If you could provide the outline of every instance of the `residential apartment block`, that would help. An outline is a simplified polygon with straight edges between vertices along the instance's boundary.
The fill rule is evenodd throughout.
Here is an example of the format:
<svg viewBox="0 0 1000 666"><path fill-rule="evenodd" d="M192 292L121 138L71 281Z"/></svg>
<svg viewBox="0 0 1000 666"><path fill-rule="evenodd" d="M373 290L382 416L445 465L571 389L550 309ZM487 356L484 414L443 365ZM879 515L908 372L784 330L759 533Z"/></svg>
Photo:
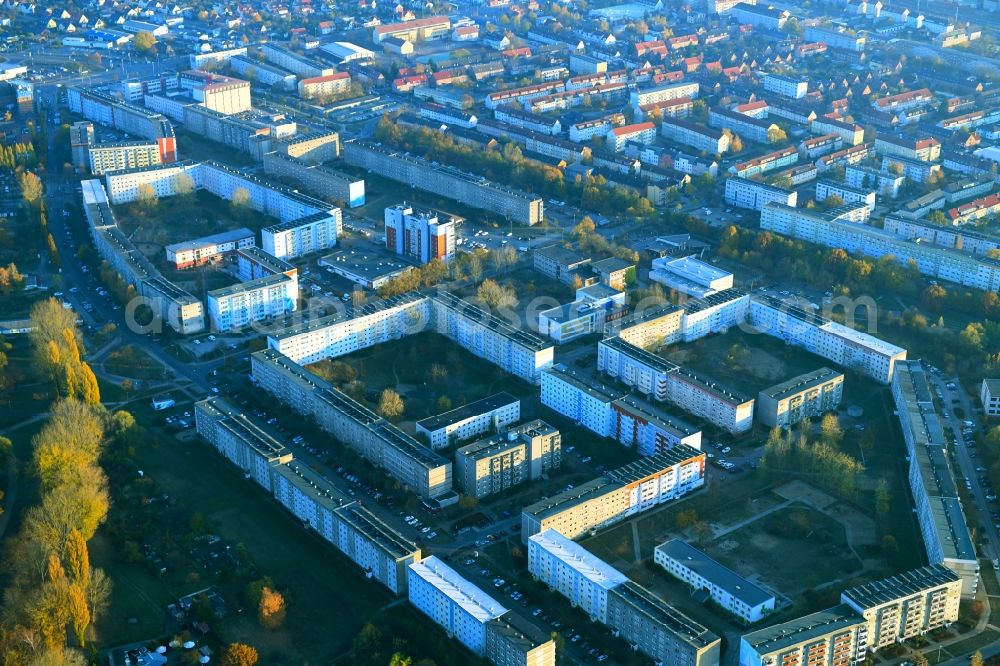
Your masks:
<svg viewBox="0 0 1000 666"><path fill-rule="evenodd" d="M299 79L297 86L299 96L304 99L326 98L347 93L351 90L352 80L350 74L346 72L336 72L329 75Z"/></svg>
<svg viewBox="0 0 1000 666"><path fill-rule="evenodd" d="M685 445L679 445L662 453L649 456L607 472L602 476L569 489L527 507L521 512L522 540L526 543L531 536L551 528L567 538L574 539L595 530L612 525L651 508L680 497L704 485L706 454Z"/></svg>
<svg viewBox="0 0 1000 666"><path fill-rule="evenodd" d="M808 91L808 81L804 79L768 73L764 78L764 89L789 98L796 99L801 99L805 97Z"/></svg>
<svg viewBox="0 0 1000 666"><path fill-rule="evenodd" d="M397 595L406 594L406 566L421 559L420 549L386 524L371 512L314 471L294 460L290 451L232 404L220 398L210 398L195 404L195 421L197 432L223 455L266 490L294 516L356 563L368 577L375 579Z"/></svg>
<svg viewBox="0 0 1000 666"><path fill-rule="evenodd" d="M983 409L984 415L990 418L1000 417L1000 379L984 378L981 385L980 394L980 398Z"/></svg>
<svg viewBox="0 0 1000 666"><path fill-rule="evenodd" d="M883 156L895 156L917 161L932 162L940 160L941 146L939 141L932 137L916 138L888 135L879 135L875 140L874 150L877 154Z"/></svg>
<svg viewBox="0 0 1000 666"><path fill-rule="evenodd" d="M178 79L180 88L188 92L195 101L206 108L227 115L240 113L251 109L251 87L249 82L236 78L198 70L190 70L180 73Z"/></svg>
<svg viewBox="0 0 1000 666"><path fill-rule="evenodd" d="M689 146L699 151L704 151L711 154L721 154L727 152L730 146L730 135L717 129L677 118L664 117L661 122L661 136L681 144Z"/></svg>
<svg viewBox="0 0 1000 666"><path fill-rule="evenodd" d="M347 164L367 169L390 179L402 182L412 187L437 194L444 194L449 198L472 207L487 210L522 224L535 225L543 219L543 201L536 196L506 187L483 178L442 165L431 167L428 162L376 144L355 140L344 143L344 158Z"/></svg>
<svg viewBox="0 0 1000 666"><path fill-rule="evenodd" d="M682 323L684 312L680 307L670 303L659 303L652 306L644 307L623 318L608 324L605 331L606 336L616 335L624 341L632 345L648 350L667 344L671 344L680 340L682 333Z"/></svg>
<svg viewBox="0 0 1000 666"><path fill-rule="evenodd" d="M165 116L137 105L122 101L113 95L96 89L71 86L66 89L67 105L71 111L89 120L127 133L139 137L155 141L160 148L160 162L167 163L177 160L177 148L173 125Z"/></svg>
<svg viewBox="0 0 1000 666"><path fill-rule="evenodd" d="M582 547L553 529L547 529L528 538L528 569L534 578L568 599L573 606L579 608L590 617L592 621L607 622L608 591L628 580L626 576L601 560Z"/></svg>
<svg viewBox="0 0 1000 666"><path fill-rule="evenodd" d="M229 332L241 330L257 322L273 320L297 309L297 303L299 294L297 270L291 275L279 273L209 291L206 295L211 329L217 332Z"/></svg>
<svg viewBox="0 0 1000 666"><path fill-rule="evenodd" d="M345 202L351 209L365 204L365 180L323 165L314 164L290 157L276 151L268 153L263 156L264 173L270 177L292 181L315 196Z"/></svg>
<svg viewBox="0 0 1000 666"><path fill-rule="evenodd" d="M599 342L597 367L599 371L652 400L670 403L721 428L733 433L744 432L752 426L754 400L719 384L712 379L698 375L666 359L626 342L619 337L610 337ZM543 379L542 403L561 412L581 397L587 385L554 366ZM582 413L588 416L600 413L598 403L592 400L589 405L590 410ZM547 382L551 392L546 392Z"/></svg>
<svg viewBox="0 0 1000 666"><path fill-rule="evenodd" d="M89 147L87 165L91 174L99 176L111 171L144 168L161 164L162 158L159 145L154 141L131 141L93 144Z"/></svg>
<svg viewBox="0 0 1000 666"><path fill-rule="evenodd" d="M419 496L425 498L441 497L450 493L452 482L452 466L449 462L364 406L276 351L269 349L251 354L252 377L258 386L299 413L313 418L322 429L389 474Z"/></svg>
<svg viewBox="0 0 1000 666"><path fill-rule="evenodd" d="M642 106L678 99L684 97L694 99L698 98L700 86L697 82L679 82L645 88L639 88L630 93L630 104L637 114Z"/></svg>
<svg viewBox="0 0 1000 666"><path fill-rule="evenodd" d="M512 611L486 622L485 657L494 666L556 666L556 646L551 636Z"/></svg>
<svg viewBox="0 0 1000 666"><path fill-rule="evenodd" d="M755 118L724 107L714 107L709 114L709 126L728 130L744 139L750 140L763 144L775 143L780 140L779 128L777 124L764 119Z"/></svg>
<svg viewBox="0 0 1000 666"><path fill-rule="evenodd" d="M934 404L933 392L924 367L920 361L897 362L892 382L892 392L897 413L909 457L909 482L929 564L942 564L956 573L962 580L962 598L974 598L978 587L979 565L976 551L958 493L954 475L947 451L948 442L943 429L943 418Z"/></svg>
<svg viewBox="0 0 1000 666"><path fill-rule="evenodd" d="M554 348L550 343L530 333L514 327L505 321L450 293L440 293L430 297L434 330L444 335L475 355L497 365L503 370L532 383L539 384L543 370L553 363Z"/></svg>
<svg viewBox="0 0 1000 666"><path fill-rule="evenodd" d="M658 663L682 666L719 666L721 651L721 639L707 628L685 615L663 600L633 581L628 581L610 590L608 599L607 626L616 631L621 638Z"/></svg>
<svg viewBox="0 0 1000 666"><path fill-rule="evenodd" d="M238 408L221 398L215 397L195 403L194 415L197 432L221 454L238 467L252 480L269 492L273 490L271 469L292 461L294 455L286 446L278 441L243 414Z"/></svg>
<svg viewBox="0 0 1000 666"><path fill-rule="evenodd" d="M385 299L370 301L353 311L353 317L341 312L303 322L268 334L268 346L298 363L309 364L328 358L333 358L428 329L431 312L428 297L418 294L408 294Z"/></svg>
<svg viewBox="0 0 1000 666"><path fill-rule="evenodd" d="M451 294L443 293L430 296L409 294L365 305L359 316L351 317L335 314L269 334L268 347L281 351L297 362L310 363L326 358L331 358L406 335L433 330L451 339L470 352L529 382L539 383L541 371L552 364L554 347L537 336L516 328L478 307Z"/></svg>
<svg viewBox="0 0 1000 666"><path fill-rule="evenodd" d="M455 256L455 227L452 221L440 221L436 213L425 211L414 212L413 207L404 203L385 208L384 215L386 247L398 255L408 256L423 264L436 260L450 262Z"/></svg>
<svg viewBox="0 0 1000 666"><path fill-rule="evenodd" d="M832 608L746 634L741 637L739 655L739 666L852 666L864 660L868 650L867 621L845 603Z"/></svg>
<svg viewBox="0 0 1000 666"><path fill-rule="evenodd" d="M751 179L734 176L726 179L725 200L729 205L761 211L767 204L776 202L792 207L797 206L797 192L793 190L788 190Z"/></svg>
<svg viewBox="0 0 1000 666"><path fill-rule="evenodd" d="M835 410L842 400L844 375L829 368L824 367L814 371L800 375L763 390L759 392L756 405L758 422L768 427L788 428L808 418L819 416L828 411Z"/></svg>
<svg viewBox="0 0 1000 666"><path fill-rule="evenodd" d="M204 307L201 301L164 278L155 267L132 243L126 234L119 228L106 191L100 181L95 179L81 182L84 213L98 254L118 273L127 284L132 285L157 317L178 333L185 335L200 333L205 329Z"/></svg>
<svg viewBox="0 0 1000 666"><path fill-rule="evenodd" d="M467 441L474 437L485 433L496 432L501 428L520 420L520 400L504 391L467 404L447 412L423 419L416 422L416 432L426 437L434 449L443 448L456 441Z"/></svg>
<svg viewBox="0 0 1000 666"><path fill-rule="evenodd" d="M662 567L673 576L695 590L706 590L715 602L747 624L759 621L775 609L775 596L771 593L714 560L700 550L680 539L674 538L654 548L654 562Z"/></svg>
<svg viewBox="0 0 1000 666"><path fill-rule="evenodd" d="M509 611L478 587L463 577L437 557L432 555L420 561L410 564L408 571L408 599L411 604L471 651L480 656L485 655L487 623L502 616Z"/></svg>
<svg viewBox="0 0 1000 666"><path fill-rule="evenodd" d="M837 197L846 204L856 204L860 203L866 205L870 211L874 211L876 200L876 192L873 190L868 190L857 188L830 180L818 180L816 184L816 202L822 202L831 197Z"/></svg>
<svg viewBox="0 0 1000 666"><path fill-rule="evenodd" d="M749 323L762 332L808 350L843 367L860 373L884 384L891 383L896 363L906 359L906 350L869 334L855 330L837 322L827 320L812 311L767 295L756 295L751 299L749 311Z"/></svg>
<svg viewBox="0 0 1000 666"><path fill-rule="evenodd" d="M543 421L537 420L518 425L460 448L455 453L454 473L456 482L465 494L479 499L505 490L532 479L537 479L559 467L562 461L561 438L559 431Z"/></svg>
<svg viewBox="0 0 1000 666"><path fill-rule="evenodd" d="M265 227L261 232L263 249L278 258L287 259L299 257L335 247L341 231L342 224L341 212L338 207L331 210L318 212L314 214Z"/></svg>
<svg viewBox="0 0 1000 666"><path fill-rule="evenodd" d="M171 244L165 247L166 258L177 270L181 270L211 262L219 261L224 255L234 252L239 249L255 246L255 233L247 228L241 228L192 240Z"/></svg>
<svg viewBox="0 0 1000 666"><path fill-rule="evenodd" d="M761 215L761 228L829 247L841 248L850 253L856 252L875 258L890 256L905 265L912 261L923 275L988 291L1000 289L1000 260L970 255L953 249L914 242L888 231L856 223L859 212L864 220L869 213L867 205L855 204L826 212L797 208L774 203L766 205Z"/></svg>
<svg viewBox="0 0 1000 666"><path fill-rule="evenodd" d="M855 609L867 622L868 646L874 651L924 634L935 629L949 625L958 620L963 581L955 572L941 564L934 564L857 586L841 592L841 602Z"/></svg>

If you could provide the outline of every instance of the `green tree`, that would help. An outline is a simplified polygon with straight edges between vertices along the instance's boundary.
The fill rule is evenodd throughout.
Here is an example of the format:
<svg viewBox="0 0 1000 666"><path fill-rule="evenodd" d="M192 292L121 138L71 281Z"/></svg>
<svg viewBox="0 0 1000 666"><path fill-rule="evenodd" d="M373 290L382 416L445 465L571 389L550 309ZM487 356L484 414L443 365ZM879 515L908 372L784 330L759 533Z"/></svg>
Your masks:
<svg viewBox="0 0 1000 666"><path fill-rule="evenodd" d="M0 469L6 466L12 455L12 441L8 438L0 435Z"/></svg>

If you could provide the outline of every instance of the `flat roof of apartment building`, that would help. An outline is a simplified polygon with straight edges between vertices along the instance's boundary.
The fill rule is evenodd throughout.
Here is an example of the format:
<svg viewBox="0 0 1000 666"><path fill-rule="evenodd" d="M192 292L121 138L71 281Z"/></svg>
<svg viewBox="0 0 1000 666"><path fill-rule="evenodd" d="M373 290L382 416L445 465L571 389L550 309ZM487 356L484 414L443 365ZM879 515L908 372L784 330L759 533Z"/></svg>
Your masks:
<svg viewBox="0 0 1000 666"><path fill-rule="evenodd" d="M680 539L673 538L657 546L655 550L678 562L737 599L751 607L755 607L774 600L774 595L719 563L700 550Z"/></svg>
<svg viewBox="0 0 1000 666"><path fill-rule="evenodd" d="M297 272L296 267L288 261L278 258L259 247L253 246L245 248L241 248L237 250L237 255L245 257L263 266L272 273L284 273L293 271Z"/></svg>
<svg viewBox="0 0 1000 666"><path fill-rule="evenodd" d="M480 623L484 623L507 612L507 609L481 589L463 577L434 555L409 565L409 571L423 579Z"/></svg>
<svg viewBox="0 0 1000 666"><path fill-rule="evenodd" d="M752 647L758 654L768 654L795 646L835 632L865 625L868 622L847 604L841 604L834 607L743 635L742 640Z"/></svg>
<svg viewBox="0 0 1000 666"><path fill-rule="evenodd" d="M668 316L681 313L682 309L677 305L670 303L663 303L655 306L646 308L639 310L620 320L620 329L622 330Z"/></svg>
<svg viewBox="0 0 1000 666"><path fill-rule="evenodd" d="M729 303L740 299L747 295L747 293L734 288L729 288L701 298L687 301L681 305L682 309L688 314L693 314Z"/></svg>
<svg viewBox="0 0 1000 666"><path fill-rule="evenodd" d="M843 374L827 367L822 368L802 374L770 387L764 389L759 392L775 400L781 400L816 386L826 383L839 377L843 379Z"/></svg>
<svg viewBox="0 0 1000 666"><path fill-rule="evenodd" d="M631 607L633 611L642 614L650 621L667 629L676 638L685 642L696 650L701 650L720 641L719 637L702 625L670 606L663 600L633 581L629 580L615 588L611 593L619 598L624 603Z"/></svg>
<svg viewBox="0 0 1000 666"><path fill-rule="evenodd" d="M319 504L331 510L337 510L357 501L340 491L337 487L298 461L292 461L275 468L276 472L284 477L301 492L310 497Z"/></svg>
<svg viewBox="0 0 1000 666"><path fill-rule="evenodd" d="M614 386L601 383L592 376L580 374L560 363L554 365L544 371L581 390L592 397L609 403L622 397L627 393L622 389Z"/></svg>
<svg viewBox="0 0 1000 666"><path fill-rule="evenodd" d="M601 497L622 487L621 483L613 482L604 477L599 477L580 484L573 488L557 493L551 497L540 500L524 508L523 512L542 520L553 515L557 515L572 507L593 499Z"/></svg>
<svg viewBox="0 0 1000 666"><path fill-rule="evenodd" d="M553 344L536 335L518 328L467 301L447 292L440 292L432 295L432 300L448 307L454 312L483 326L507 338L513 342L532 351L537 352L552 348Z"/></svg>
<svg viewBox="0 0 1000 666"><path fill-rule="evenodd" d="M704 456L702 452L688 445L680 444L666 451L641 458L605 473L606 477L611 480L626 485L639 482L661 474L673 467Z"/></svg>
<svg viewBox="0 0 1000 666"><path fill-rule="evenodd" d="M292 455L285 445L263 430L249 419L236 407L221 397L211 397L197 403L204 410L223 428L229 431L252 448L263 457L274 460Z"/></svg>
<svg viewBox="0 0 1000 666"><path fill-rule="evenodd" d="M624 341L618 336L603 339L599 344L615 350L659 372L668 373L677 371L681 366L658 355Z"/></svg>
<svg viewBox="0 0 1000 666"><path fill-rule="evenodd" d="M550 636L514 611L510 611L489 621L489 625L494 632L501 634L508 643L514 646L521 652L526 653L552 640Z"/></svg>
<svg viewBox="0 0 1000 666"><path fill-rule="evenodd" d="M278 273L265 276L251 280L208 291L207 294L208 298L220 299L264 288L272 287L284 283L293 281L291 278L283 273Z"/></svg>
<svg viewBox="0 0 1000 666"><path fill-rule="evenodd" d="M666 413L660 407L634 395L628 395L612 403L623 410L639 416L646 421L660 429L672 434L679 439L696 433L700 430L677 417Z"/></svg>
<svg viewBox="0 0 1000 666"><path fill-rule="evenodd" d="M506 392L500 392L443 413L420 420L416 424L418 428L433 432L447 427L519 402L521 400Z"/></svg>
<svg viewBox="0 0 1000 666"><path fill-rule="evenodd" d="M591 583L606 589L610 589L628 580L627 576L588 551L582 546L553 529L547 529L530 537L529 541L543 549Z"/></svg>
<svg viewBox="0 0 1000 666"><path fill-rule="evenodd" d="M212 245L235 242L248 238L255 238L255 233L246 227L236 229L194 239L171 244L166 246L165 250L168 252L179 253L189 250L193 250Z"/></svg>
<svg viewBox="0 0 1000 666"><path fill-rule="evenodd" d="M960 581L960 577L955 572L941 564L935 564L905 572L886 578L853 587L842 592L842 600L849 600L863 609L869 609L907 597L935 587Z"/></svg>
<svg viewBox="0 0 1000 666"><path fill-rule="evenodd" d="M420 548L415 543L411 542L380 519L371 511L359 503L353 502L336 510L339 517L371 541L379 545L382 550L397 559L401 559L420 552Z"/></svg>
<svg viewBox="0 0 1000 666"><path fill-rule="evenodd" d="M350 308L306 322L298 323L269 334L270 339L280 340L316 331L358 318L389 309L419 302L425 300L426 296L417 292L411 292L400 295L366 302L361 308Z"/></svg>

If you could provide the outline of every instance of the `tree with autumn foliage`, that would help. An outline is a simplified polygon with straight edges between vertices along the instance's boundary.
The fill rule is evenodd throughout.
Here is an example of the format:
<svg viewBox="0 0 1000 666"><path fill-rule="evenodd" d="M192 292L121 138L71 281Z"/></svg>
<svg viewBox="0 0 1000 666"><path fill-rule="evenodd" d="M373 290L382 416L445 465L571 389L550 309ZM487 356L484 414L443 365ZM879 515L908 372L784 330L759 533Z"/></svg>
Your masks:
<svg viewBox="0 0 1000 666"><path fill-rule="evenodd" d="M258 663L259 657L257 650L251 646L240 643L232 643L227 646L223 654L221 661L222 666L254 666Z"/></svg>
<svg viewBox="0 0 1000 666"><path fill-rule="evenodd" d="M260 601L258 608L258 618L262 627L272 630L280 628L284 623L286 616L286 609L284 597L281 593L269 587L264 587L261 591Z"/></svg>

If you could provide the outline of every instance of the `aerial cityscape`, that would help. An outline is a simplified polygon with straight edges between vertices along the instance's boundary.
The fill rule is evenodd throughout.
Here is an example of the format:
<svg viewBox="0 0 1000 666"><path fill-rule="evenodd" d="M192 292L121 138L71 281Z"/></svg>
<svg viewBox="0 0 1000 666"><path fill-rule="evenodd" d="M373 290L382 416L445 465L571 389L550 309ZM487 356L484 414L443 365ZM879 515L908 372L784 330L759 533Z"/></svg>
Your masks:
<svg viewBox="0 0 1000 666"><path fill-rule="evenodd" d="M318 665L341 666L1000 666L1000 0L368 0L0 0L0 666Z"/></svg>

